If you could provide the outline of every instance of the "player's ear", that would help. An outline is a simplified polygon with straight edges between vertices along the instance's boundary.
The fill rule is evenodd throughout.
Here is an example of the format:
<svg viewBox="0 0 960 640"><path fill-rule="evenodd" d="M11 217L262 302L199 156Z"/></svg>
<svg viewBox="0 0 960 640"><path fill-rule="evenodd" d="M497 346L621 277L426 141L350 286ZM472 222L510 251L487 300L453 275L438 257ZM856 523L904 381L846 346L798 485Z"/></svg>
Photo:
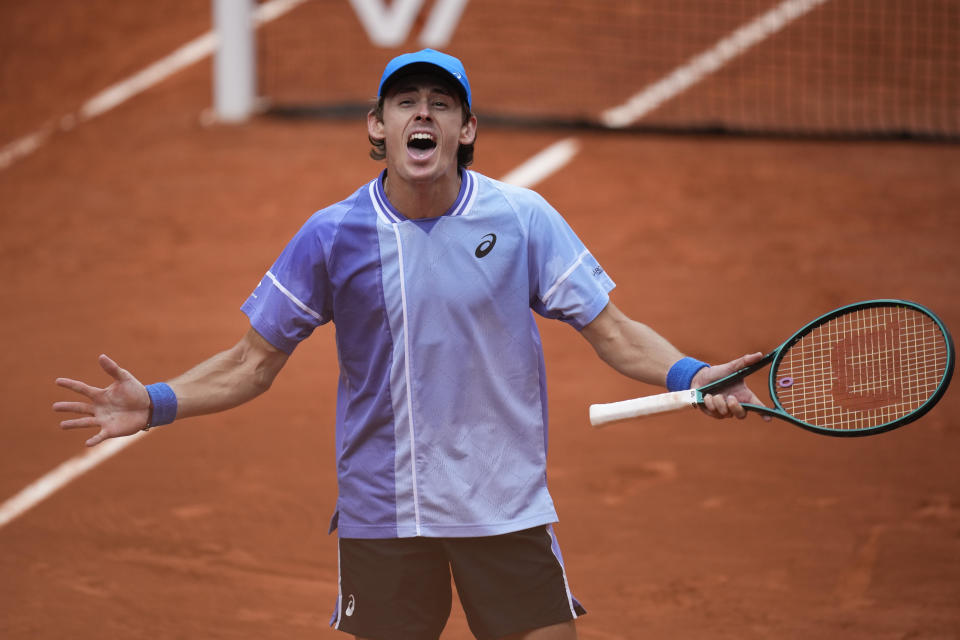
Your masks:
<svg viewBox="0 0 960 640"><path fill-rule="evenodd" d="M463 125L462 125L459 139L459 143L463 145L467 145L471 144L475 141L477 129L477 118L472 113Z"/></svg>
<svg viewBox="0 0 960 640"><path fill-rule="evenodd" d="M371 139L380 141L385 139L384 130L384 123L375 110L370 110L367 115L367 120L368 134Z"/></svg>

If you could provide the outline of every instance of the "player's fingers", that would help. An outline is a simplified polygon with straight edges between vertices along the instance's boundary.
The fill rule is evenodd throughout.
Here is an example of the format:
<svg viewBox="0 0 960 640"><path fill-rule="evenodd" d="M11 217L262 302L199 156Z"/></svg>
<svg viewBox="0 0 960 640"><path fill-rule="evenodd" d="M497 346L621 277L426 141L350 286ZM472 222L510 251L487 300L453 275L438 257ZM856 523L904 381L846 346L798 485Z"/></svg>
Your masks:
<svg viewBox="0 0 960 640"><path fill-rule="evenodd" d="M86 447L92 447L109 438L105 431L101 431L94 436L88 439L85 443Z"/></svg>
<svg viewBox="0 0 960 640"><path fill-rule="evenodd" d="M88 417L78 418L62 421L60 424L61 428L69 430L70 429L97 427L100 426L99 422L93 415Z"/></svg>
<svg viewBox="0 0 960 640"><path fill-rule="evenodd" d="M703 377L698 380L697 384L702 385L708 382L716 381L747 367L757 362L763 358L763 354L758 352L742 356L728 362L703 369L697 375Z"/></svg>
<svg viewBox="0 0 960 640"><path fill-rule="evenodd" d="M750 404L763 407L767 407L767 404L754 392L744 384L743 387L746 393L746 402ZM769 422L772 418L766 414L762 414L762 420ZM745 397L742 394L741 397Z"/></svg>
<svg viewBox="0 0 960 640"><path fill-rule="evenodd" d="M766 403L755 394L751 390L751 396L748 402L756 405L766 407Z"/></svg>
<svg viewBox="0 0 960 640"><path fill-rule="evenodd" d="M731 395L726 398L726 403L729 413L734 417L741 419L746 418L746 411L742 406L737 398Z"/></svg>
<svg viewBox="0 0 960 640"><path fill-rule="evenodd" d="M57 378L55 382L57 385L72 391L79 393L92 399L101 390L79 381L67 378Z"/></svg>
<svg viewBox="0 0 960 640"><path fill-rule="evenodd" d="M712 416L715 415L713 407L714 399L713 401L713 396L709 394L705 394L703 397L703 402L702 409Z"/></svg>
<svg viewBox="0 0 960 640"><path fill-rule="evenodd" d="M723 418L727 417L729 411L726 403L721 396L709 394L704 397L704 406L713 417L719 418Z"/></svg>
<svg viewBox="0 0 960 640"><path fill-rule="evenodd" d="M93 415L94 413L93 405L87 403L77 402L57 402L53 404L53 411L58 412L78 413L82 414Z"/></svg>
<svg viewBox="0 0 960 640"><path fill-rule="evenodd" d="M748 402L757 406L766 407L766 403L761 400L755 393L751 392L751 397ZM768 422L771 421L771 417L766 414L762 414L761 416L763 420Z"/></svg>
<svg viewBox="0 0 960 640"><path fill-rule="evenodd" d="M729 362L724 365L723 366L728 370L727 373L733 373L754 364L763 358L763 354L760 352L754 352L756 353L747 354Z"/></svg>
<svg viewBox="0 0 960 640"><path fill-rule="evenodd" d="M101 354L98 359L100 365L106 373L118 381L121 381L130 375L124 370L114 361L105 354Z"/></svg>

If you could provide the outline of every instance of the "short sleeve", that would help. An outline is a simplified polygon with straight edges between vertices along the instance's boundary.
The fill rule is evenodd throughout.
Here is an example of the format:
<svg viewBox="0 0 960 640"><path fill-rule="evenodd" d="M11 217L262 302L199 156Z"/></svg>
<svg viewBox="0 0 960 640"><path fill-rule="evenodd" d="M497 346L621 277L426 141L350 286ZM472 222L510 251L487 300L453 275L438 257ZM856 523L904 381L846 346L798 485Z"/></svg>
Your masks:
<svg viewBox="0 0 960 640"><path fill-rule="evenodd" d="M531 214L529 225L529 268L531 290L534 294L531 307L542 316L561 320L580 330L592 321L609 303L609 293L616 285L558 212L539 196L539 205Z"/></svg>
<svg viewBox="0 0 960 640"><path fill-rule="evenodd" d="M322 212L313 216L288 244L240 309L250 318L251 326L276 348L289 353L317 327L332 320L331 288L326 265L327 249L332 241L334 229L323 223Z"/></svg>

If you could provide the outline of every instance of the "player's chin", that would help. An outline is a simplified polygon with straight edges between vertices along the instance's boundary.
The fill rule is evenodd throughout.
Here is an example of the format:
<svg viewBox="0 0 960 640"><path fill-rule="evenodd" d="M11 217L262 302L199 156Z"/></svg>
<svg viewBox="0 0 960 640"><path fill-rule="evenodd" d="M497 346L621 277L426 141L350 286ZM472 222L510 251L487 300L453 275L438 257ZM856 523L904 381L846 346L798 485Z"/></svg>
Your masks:
<svg viewBox="0 0 960 640"><path fill-rule="evenodd" d="M414 180L426 178L440 172L440 164L437 157L433 154L426 156L418 156L410 154L406 154L402 160L402 167L404 172L409 178Z"/></svg>

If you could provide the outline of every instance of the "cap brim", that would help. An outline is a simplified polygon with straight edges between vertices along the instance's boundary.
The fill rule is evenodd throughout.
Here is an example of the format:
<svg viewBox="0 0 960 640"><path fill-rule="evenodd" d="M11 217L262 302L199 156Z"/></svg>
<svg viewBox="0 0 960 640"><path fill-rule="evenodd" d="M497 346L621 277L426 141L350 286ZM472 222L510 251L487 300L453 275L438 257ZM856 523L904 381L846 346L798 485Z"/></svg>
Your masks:
<svg viewBox="0 0 960 640"><path fill-rule="evenodd" d="M414 62L398 69L384 80L379 90L379 98L382 99L396 83L404 78L416 75L429 75L441 78L445 84L454 89L461 100L469 106L469 101L466 91L460 82L453 74L442 67L428 62Z"/></svg>

